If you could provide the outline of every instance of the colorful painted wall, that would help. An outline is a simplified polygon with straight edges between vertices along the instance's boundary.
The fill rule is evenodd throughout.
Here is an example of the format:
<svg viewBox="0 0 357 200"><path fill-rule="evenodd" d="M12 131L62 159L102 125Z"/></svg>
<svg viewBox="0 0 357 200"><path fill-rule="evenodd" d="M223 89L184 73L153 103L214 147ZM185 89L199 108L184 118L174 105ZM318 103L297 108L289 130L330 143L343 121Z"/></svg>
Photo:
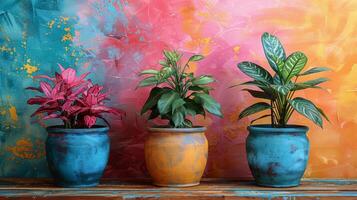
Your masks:
<svg viewBox="0 0 357 200"><path fill-rule="evenodd" d="M223 105L224 119L209 116L205 119L198 117L195 123L208 126L209 156L205 177L249 177L250 173L245 158L245 141L249 119L237 121L238 112L253 101L248 94L237 89L227 89L231 85L245 81L248 78L238 71L235 64L244 60L251 60L262 65L267 66L260 42L260 35L266 31L277 35L285 46L288 53L298 50L303 51L309 57L308 66L326 66L335 70L324 74L332 80L325 84L326 90L313 90L299 93L308 97L325 109L331 120L331 124L326 123L323 130L299 116L295 115L291 123L308 124L311 128L309 135L311 146L310 162L304 177L357 178L357 78L357 0L296 0L286 1L280 0L250 1L234 0L77 0L1 0L0 11L0 177L45 177L50 176L45 163L44 143L45 137L44 122L37 122L29 116L35 108L26 105L26 99L35 94L23 89L38 82L31 77L38 74L52 74L57 70L56 63L77 68L81 73L91 71L91 78L107 86L112 98L111 105L126 109L127 115L123 120L111 119L113 125L111 134L112 142L111 160L104 176L113 178L124 177L147 177L143 155L143 143L145 136L146 116L140 116L139 111L148 93L148 89L134 90L139 80L137 74L140 70L157 66L163 49L178 49L188 56L198 52L207 58L190 69L198 74L205 73L214 75L217 79L213 96Z"/></svg>

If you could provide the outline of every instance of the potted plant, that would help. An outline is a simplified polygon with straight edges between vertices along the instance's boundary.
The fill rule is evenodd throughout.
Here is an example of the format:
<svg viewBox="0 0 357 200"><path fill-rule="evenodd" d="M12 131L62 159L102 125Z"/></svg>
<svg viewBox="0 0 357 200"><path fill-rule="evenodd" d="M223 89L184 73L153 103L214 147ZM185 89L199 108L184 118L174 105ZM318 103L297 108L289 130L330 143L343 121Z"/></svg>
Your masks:
<svg viewBox="0 0 357 200"><path fill-rule="evenodd" d="M102 91L103 87L96 84L94 86L91 81L85 79L89 72L77 77L75 69L70 68L64 69L60 64L61 73L55 73L54 77L42 75L34 77L47 79L47 81L40 81L40 88L30 87L28 89L37 91L43 94L29 99L27 103L31 105L36 104L41 105L31 116L39 115L41 119L45 120L52 119L59 119L63 121L63 125L51 126L47 127L48 136L46 142L46 153L48 165L57 185L65 187L88 187L97 185L102 175L108 160L110 143L108 135L109 127L95 124L98 118L102 119L109 125L102 114L107 113L118 115L122 114L122 111L103 105L107 99L107 94Z"/></svg>
<svg viewBox="0 0 357 200"><path fill-rule="evenodd" d="M145 142L145 155L146 165L155 185L160 186L166 186L181 187L198 185L203 174L207 161L208 147L208 143L204 133L207 128L200 126L194 126L188 116L205 115L206 111L217 116L222 117L221 106L211 97L209 93L212 88L206 85L215 81L212 76L206 75L202 75L197 77L192 73L186 72L191 62L195 62L203 59L204 57L200 55L195 55L189 58L185 64L180 63L182 55L176 51L164 51L164 60L160 62L161 68L160 70L151 69L143 71L139 74L148 76L139 83L138 87L145 87L149 86L153 87L148 98L142 108L141 114L150 112L149 119L160 118L168 121L168 124L164 126L156 126L149 128L150 134Z"/></svg>
<svg viewBox="0 0 357 200"><path fill-rule="evenodd" d="M295 52L286 57L285 51L278 38L268 33L264 33L261 38L264 52L270 66L274 72L273 76L266 70L258 65L251 62L242 62L238 64L238 68L245 74L254 80L239 85L254 86L259 90L247 89L243 89L255 97L264 100L264 101L253 104L242 111L239 116L240 119L262 111L267 111L269 112L252 121L252 123L260 119L270 117L272 124L254 125L248 126L249 134L246 141L246 147L248 163L255 180L258 185L274 187L290 187L299 185L301 177L302 177L306 168L309 152L309 142L306 134L309 127L298 125L289 125L288 122L294 111L306 117L322 128L323 124L323 118L328 119L322 110L309 100L301 97L294 97L295 92L309 88L321 88L317 85L329 80L325 78L319 78L302 82L297 82L300 77L328 70L330 69L323 67L315 67L303 72L302 72L307 62L307 57L301 52Z"/></svg>

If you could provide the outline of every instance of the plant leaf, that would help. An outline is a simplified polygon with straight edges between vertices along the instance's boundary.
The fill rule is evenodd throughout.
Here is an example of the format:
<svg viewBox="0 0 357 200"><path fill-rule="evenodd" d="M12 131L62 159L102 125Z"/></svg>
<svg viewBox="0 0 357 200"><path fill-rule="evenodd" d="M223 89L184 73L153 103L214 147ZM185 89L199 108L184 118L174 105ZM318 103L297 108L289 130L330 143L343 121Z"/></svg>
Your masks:
<svg viewBox="0 0 357 200"><path fill-rule="evenodd" d="M300 74L298 74L298 76L302 76L312 74L326 71L330 71L332 69L325 67L314 67Z"/></svg>
<svg viewBox="0 0 357 200"><path fill-rule="evenodd" d="M280 61L285 61L286 57L286 55L283 47L278 38L275 36L265 32L262 36L262 38L261 39L265 55L269 63L269 64L275 72L279 73L279 67L277 62L276 64L277 59L282 60Z"/></svg>
<svg viewBox="0 0 357 200"><path fill-rule="evenodd" d="M203 57L205 56L199 55L194 55L190 57L188 62L193 61L199 61L205 58Z"/></svg>
<svg viewBox="0 0 357 200"><path fill-rule="evenodd" d="M292 84L280 85L271 85L272 88L279 93L283 94L284 95L288 94L290 90L294 87L294 84L290 83Z"/></svg>
<svg viewBox="0 0 357 200"><path fill-rule="evenodd" d="M289 81L290 79L296 75L298 75L305 66L307 62L307 57L301 52L294 52L286 59L284 67L282 73L283 77L285 82Z"/></svg>
<svg viewBox="0 0 357 200"><path fill-rule="evenodd" d="M136 87L144 87L153 85L157 85L159 82L155 76L152 76L148 77L140 81L138 86Z"/></svg>
<svg viewBox="0 0 357 200"><path fill-rule="evenodd" d="M245 117L256 113L261 111L266 110L271 108L270 104L269 104L265 102L258 102L260 103L256 103L246 108L240 113L239 118L240 119L244 118Z"/></svg>
<svg viewBox="0 0 357 200"><path fill-rule="evenodd" d="M272 96L267 93L262 91L258 91L249 89L243 89L243 91L246 91L250 93L251 95L252 96L257 98L268 99L272 99Z"/></svg>
<svg viewBox="0 0 357 200"><path fill-rule="evenodd" d="M251 62L250 62L245 61L238 64L238 68L245 74L250 77L258 81L260 81L266 83L272 83L273 81L273 79L269 72L267 71L263 68Z"/></svg>
<svg viewBox="0 0 357 200"><path fill-rule="evenodd" d="M197 78L195 78L192 82L193 85L203 85L216 81L211 77L213 76L204 75L202 76L201 76Z"/></svg>
<svg viewBox="0 0 357 200"><path fill-rule="evenodd" d="M250 122L250 124L252 124L256 121L264 118L272 116L269 114L266 115L264 115L255 119Z"/></svg>
<svg viewBox="0 0 357 200"><path fill-rule="evenodd" d="M298 112L309 119L322 128L323 124L322 119L320 112L314 104L310 101L306 99L299 97L297 97L292 100L289 100L290 105Z"/></svg>
<svg viewBox="0 0 357 200"><path fill-rule="evenodd" d="M140 72L139 76L149 74L154 74L155 75L159 73L159 71L158 70L148 69L149 70L144 70Z"/></svg>
<svg viewBox="0 0 357 200"><path fill-rule="evenodd" d="M178 109L174 112L173 112L172 116L172 120L176 128L177 127L183 127L184 118L185 108L183 107L179 107L179 109Z"/></svg>
<svg viewBox="0 0 357 200"><path fill-rule="evenodd" d="M172 104L172 114L174 114L174 113L178 108L182 107L185 103L185 101L181 98L177 98Z"/></svg>
<svg viewBox="0 0 357 200"><path fill-rule="evenodd" d="M321 108L317 107L316 106L317 109L324 118L329 122L330 122L329 118L327 116Z"/></svg>
<svg viewBox="0 0 357 200"><path fill-rule="evenodd" d="M221 108L220 104L213 99L210 95L203 93L195 93L194 95L197 99L195 100L202 104L204 109L205 109L210 113L217 116L222 117L223 117L222 113L221 112Z"/></svg>
<svg viewBox="0 0 357 200"><path fill-rule="evenodd" d="M145 113L149 110L153 108L157 103L161 96L162 95L167 92L170 91L170 88L164 87L166 88L154 87L150 92L150 94L143 107L142 106L141 115Z"/></svg>
<svg viewBox="0 0 357 200"><path fill-rule="evenodd" d="M176 92L172 90L162 95L159 100L157 104L158 108L159 111L161 115L168 113L172 107L172 103L180 96Z"/></svg>
<svg viewBox="0 0 357 200"><path fill-rule="evenodd" d="M196 114L200 114L204 116L205 116L205 112L203 106L200 104L198 104L194 101L190 99L185 99L186 102L184 106L186 110L186 113L192 116L195 116Z"/></svg>
<svg viewBox="0 0 357 200"><path fill-rule="evenodd" d="M318 85L324 82L329 81L329 79L325 78L318 78L316 79L300 83L296 83L293 89L294 90L300 90L308 88L322 88L317 86Z"/></svg>

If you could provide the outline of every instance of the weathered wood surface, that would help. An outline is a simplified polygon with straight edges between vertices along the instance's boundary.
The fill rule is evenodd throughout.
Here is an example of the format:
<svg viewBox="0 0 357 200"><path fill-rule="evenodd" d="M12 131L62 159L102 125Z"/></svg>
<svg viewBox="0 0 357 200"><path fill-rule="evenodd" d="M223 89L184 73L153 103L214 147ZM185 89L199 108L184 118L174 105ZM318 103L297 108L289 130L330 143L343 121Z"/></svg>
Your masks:
<svg viewBox="0 0 357 200"><path fill-rule="evenodd" d="M186 188L168 188L151 186L148 181L129 181L107 180L97 187L93 188L84 188L80 189L72 188L61 188L53 186L51 180L37 179L0 179L0 200L11 199L21 199L25 200L36 199L67 200L72 200L76 199L81 200L103 199L107 200L136 199L151 199L174 200L187 200L191 199L208 200L219 200L223 199L227 200L254 199L348 199L352 199L357 200L357 180L304 180L301 186L292 188L287 188L283 189L262 187L255 186L252 181L212 180L205 180L198 186Z"/></svg>

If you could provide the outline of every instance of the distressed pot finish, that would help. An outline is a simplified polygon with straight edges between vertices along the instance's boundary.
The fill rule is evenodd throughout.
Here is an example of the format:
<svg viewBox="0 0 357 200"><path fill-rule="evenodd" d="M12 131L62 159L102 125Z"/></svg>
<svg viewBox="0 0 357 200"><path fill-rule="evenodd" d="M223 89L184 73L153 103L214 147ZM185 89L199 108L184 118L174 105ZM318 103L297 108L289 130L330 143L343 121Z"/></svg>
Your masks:
<svg viewBox="0 0 357 200"><path fill-rule="evenodd" d="M291 187L298 186L306 168L309 155L309 141L306 135L308 127L303 126L291 125L284 128L273 128L269 125L257 125L248 127L249 135L246 141L246 147L248 163L255 180L258 185L272 187Z"/></svg>
<svg viewBox="0 0 357 200"><path fill-rule="evenodd" d="M99 126L88 129L66 129L60 126L53 126L47 128L48 135L46 143L46 153L48 165L57 185L64 187L90 187L98 185L100 179L107 164L110 146L110 142L107 132L108 134L109 127Z"/></svg>
<svg viewBox="0 0 357 200"><path fill-rule="evenodd" d="M184 187L198 185L204 172L207 161L208 151L208 142L204 133L206 129L205 127L196 127L194 128L149 128L150 135L148 137L145 142L145 159L147 168L153 180L153 184L159 186Z"/></svg>

